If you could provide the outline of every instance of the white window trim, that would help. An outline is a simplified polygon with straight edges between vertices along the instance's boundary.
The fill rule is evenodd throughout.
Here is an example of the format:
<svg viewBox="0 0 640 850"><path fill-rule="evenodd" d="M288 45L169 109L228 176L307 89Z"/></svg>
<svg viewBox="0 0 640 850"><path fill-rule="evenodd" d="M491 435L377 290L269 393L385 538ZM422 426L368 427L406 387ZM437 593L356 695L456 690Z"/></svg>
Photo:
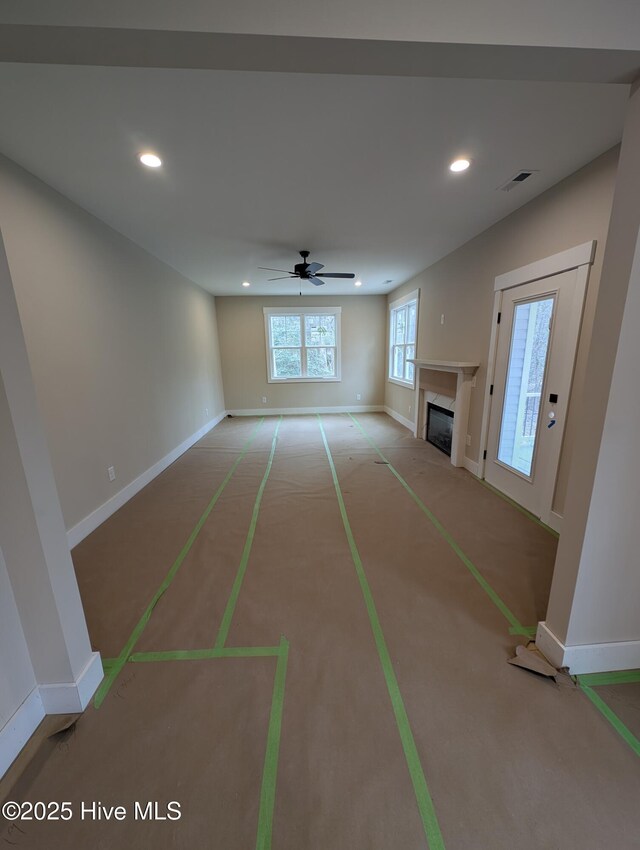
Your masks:
<svg viewBox="0 0 640 850"><path fill-rule="evenodd" d="M415 382L417 369L414 369L414 377L413 381L409 381L392 376L392 354L393 348L392 339L391 318L392 312L412 301L416 301L416 358L417 356L417 348L419 317L419 307L420 289L417 289L388 304L388 338L387 381L406 388L415 389Z"/></svg>
<svg viewBox="0 0 640 850"><path fill-rule="evenodd" d="M341 382L341 307L326 307L317 305L301 308L287 308L263 307L265 331L267 378L268 383L282 384L297 383L318 383ZM275 315L319 315L334 315L336 320L336 375L329 377L294 377L280 378L272 376L272 366L270 338L270 316ZM304 323L301 331L304 336ZM306 348L303 343L302 348Z"/></svg>

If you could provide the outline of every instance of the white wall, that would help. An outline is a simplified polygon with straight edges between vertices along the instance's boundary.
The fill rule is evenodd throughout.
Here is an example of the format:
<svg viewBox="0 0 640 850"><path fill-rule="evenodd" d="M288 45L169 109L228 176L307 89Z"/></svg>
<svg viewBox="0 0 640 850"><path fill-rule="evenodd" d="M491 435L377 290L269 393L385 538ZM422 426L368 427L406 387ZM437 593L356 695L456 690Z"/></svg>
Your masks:
<svg viewBox="0 0 640 850"><path fill-rule="evenodd" d="M573 645L614 641L640 640L640 568L638 538L638 507L640 503L640 454L639 450L640 396L637 385L640 348L640 237L637 244L617 353L583 546L581 562L566 642Z"/></svg>
<svg viewBox="0 0 640 850"><path fill-rule="evenodd" d="M4 727L35 687L36 681L18 611L2 551L0 548L0 730Z"/></svg>
<svg viewBox="0 0 640 850"><path fill-rule="evenodd" d="M0 157L0 221L41 411L44 421L66 527L71 528L224 410L214 298L110 228L7 159ZM107 468L116 468L116 482L108 480Z"/></svg>
<svg viewBox="0 0 640 850"><path fill-rule="evenodd" d="M576 672L640 667L640 570L638 566L638 506L640 502L640 453L638 449L638 424L640 420L640 394L637 389L640 354L640 132L640 86L636 87L629 104L598 301L593 326L593 339L585 373L587 389L578 411L581 427L576 437L567 495L567 509L558 551L546 622L541 638L550 642L549 649Z"/></svg>
<svg viewBox="0 0 640 850"><path fill-rule="evenodd" d="M39 413L21 324L3 242L0 233L0 539L2 543L2 571L8 578L11 588L2 587L2 645L11 655L2 657L2 676L11 682L3 696L3 708L11 712L35 678L37 685L8 720L5 715L0 731L0 775L8 767L46 712L61 713L82 711L103 676L99 653L92 653L43 428Z"/></svg>

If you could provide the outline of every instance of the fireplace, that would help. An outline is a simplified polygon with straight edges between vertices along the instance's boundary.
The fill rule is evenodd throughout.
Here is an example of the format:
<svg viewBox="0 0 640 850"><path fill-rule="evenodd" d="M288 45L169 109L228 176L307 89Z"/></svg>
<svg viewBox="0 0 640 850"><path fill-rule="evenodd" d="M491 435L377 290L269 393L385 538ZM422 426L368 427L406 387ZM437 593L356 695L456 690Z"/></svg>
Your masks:
<svg viewBox="0 0 640 850"><path fill-rule="evenodd" d="M449 456L451 455L454 415L453 411L428 402L427 411L426 440Z"/></svg>

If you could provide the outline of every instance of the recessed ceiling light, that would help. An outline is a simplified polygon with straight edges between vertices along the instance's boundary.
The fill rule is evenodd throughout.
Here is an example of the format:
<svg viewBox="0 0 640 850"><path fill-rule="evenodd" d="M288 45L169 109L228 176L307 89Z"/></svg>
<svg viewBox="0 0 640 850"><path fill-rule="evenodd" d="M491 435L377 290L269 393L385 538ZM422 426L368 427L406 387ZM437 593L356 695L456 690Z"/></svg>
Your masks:
<svg viewBox="0 0 640 850"><path fill-rule="evenodd" d="M242 284L242 286L246 288L251 286L250 282L246 281L245 280Z"/></svg>
<svg viewBox="0 0 640 850"><path fill-rule="evenodd" d="M362 281L360 280L356 280L354 284L357 288L358 287L362 286Z"/></svg>
<svg viewBox="0 0 640 850"><path fill-rule="evenodd" d="M139 159L142 164L150 168L157 168L161 166L162 162L160 158L156 155L152 153L147 152L139 155Z"/></svg>
<svg viewBox="0 0 640 850"><path fill-rule="evenodd" d="M470 167L470 161L466 159L457 159L451 163L449 167L452 172L460 172L464 171Z"/></svg>

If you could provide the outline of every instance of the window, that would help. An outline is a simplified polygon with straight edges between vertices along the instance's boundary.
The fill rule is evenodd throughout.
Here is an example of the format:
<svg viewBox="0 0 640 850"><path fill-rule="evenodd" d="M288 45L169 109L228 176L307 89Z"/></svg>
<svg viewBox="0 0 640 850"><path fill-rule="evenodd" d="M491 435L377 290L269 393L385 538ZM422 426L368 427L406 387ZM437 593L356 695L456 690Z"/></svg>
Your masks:
<svg viewBox="0 0 640 850"><path fill-rule="evenodd" d="M318 308L303 311L293 308L264 308L268 371L268 382L305 382L340 381L340 328L341 308Z"/></svg>
<svg viewBox="0 0 640 850"><path fill-rule="evenodd" d="M389 381L413 388L415 383L415 368L413 363L407 362L416 357L417 321L419 290L417 290L390 304L389 349Z"/></svg>

